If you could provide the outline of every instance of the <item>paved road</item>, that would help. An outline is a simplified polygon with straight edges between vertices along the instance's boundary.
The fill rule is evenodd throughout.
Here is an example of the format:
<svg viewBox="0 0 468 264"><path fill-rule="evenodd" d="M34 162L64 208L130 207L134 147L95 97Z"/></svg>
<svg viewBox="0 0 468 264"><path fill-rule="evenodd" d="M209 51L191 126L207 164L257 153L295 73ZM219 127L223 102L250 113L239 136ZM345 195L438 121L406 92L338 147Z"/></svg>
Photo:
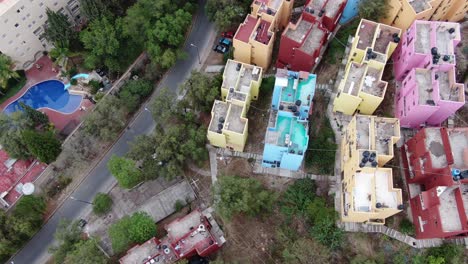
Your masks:
<svg viewBox="0 0 468 264"><path fill-rule="evenodd" d="M137 135L150 133L153 129L155 125L150 113L144 109L136 118L132 124L130 129L126 131L116 143L105 157L72 195L77 199L90 200L99 192L108 191L115 182L115 180L108 170L106 166L109 159L113 154L122 155L128 151L129 147L128 142L132 141ZM57 211L55 214L46 224L33 238L12 260L15 264L38 263L45 263L49 256L47 250L53 241L53 235L58 223L61 218L73 219L77 219L86 214L90 209L90 205L72 200L68 199ZM215 30L213 25L209 23L204 13L204 4L206 0L200 0L199 8L196 20L193 26L184 50L188 53L187 59L178 61L161 83L159 87L168 87L176 93L178 92L178 87L189 75L192 69L198 66L197 48L189 46L191 42L200 48L202 54L212 47L209 42L210 36Z"/></svg>

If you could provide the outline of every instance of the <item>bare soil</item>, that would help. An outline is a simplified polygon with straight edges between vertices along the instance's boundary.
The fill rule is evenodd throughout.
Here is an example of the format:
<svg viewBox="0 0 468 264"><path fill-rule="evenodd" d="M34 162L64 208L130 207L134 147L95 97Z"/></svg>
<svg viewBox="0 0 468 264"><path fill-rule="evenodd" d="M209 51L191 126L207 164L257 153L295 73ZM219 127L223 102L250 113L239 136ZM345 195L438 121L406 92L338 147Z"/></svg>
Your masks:
<svg viewBox="0 0 468 264"><path fill-rule="evenodd" d="M337 77L338 72L341 65L339 61L338 60L336 64L332 64L328 63L324 60L322 60L316 70L315 73L317 76L317 83L324 84L326 84L330 82L331 79L334 82ZM324 56L328 53L323 53L325 54Z"/></svg>
<svg viewBox="0 0 468 264"><path fill-rule="evenodd" d="M382 102L379 106L374 113L374 115L386 117L394 117L394 113L395 95L396 88L393 73L393 69L392 64L387 64L384 70L383 77L382 75L382 80L387 81L388 83L386 92L384 98Z"/></svg>
<svg viewBox="0 0 468 264"><path fill-rule="evenodd" d="M270 114L270 108L272 95L272 91L267 94L261 94L258 100L252 102L248 112L247 117L249 119L248 126L248 137L246 146L244 152L248 152L253 153L262 154L263 152L265 135L267 127Z"/></svg>

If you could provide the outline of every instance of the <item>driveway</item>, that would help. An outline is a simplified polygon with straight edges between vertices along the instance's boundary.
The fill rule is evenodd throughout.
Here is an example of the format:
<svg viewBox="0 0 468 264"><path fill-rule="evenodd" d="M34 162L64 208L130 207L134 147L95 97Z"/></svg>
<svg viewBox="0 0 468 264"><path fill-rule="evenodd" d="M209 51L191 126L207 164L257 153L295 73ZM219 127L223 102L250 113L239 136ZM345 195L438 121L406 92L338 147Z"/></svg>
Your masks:
<svg viewBox="0 0 468 264"><path fill-rule="evenodd" d="M138 135L151 133L155 125L150 112L142 110L131 125L124 133L96 167L72 195L78 199L90 201L99 192L105 192L111 189L116 179L109 172L106 165L112 155L124 155L129 149L128 143ZM205 0L200 0L196 20L193 25L184 49L188 54L187 59L178 61L174 67L169 71L161 82L158 88L163 87L168 87L177 94L179 85L188 77L192 69L199 66L196 48L190 46L191 43L199 47L200 53L204 54L211 49L211 45L210 41L216 28L208 21L204 11ZM53 236L60 218L77 219L85 215L91 209L89 204L67 199L54 215L34 237L26 245L20 252L10 260L17 264L28 263L45 263L50 256L48 252L48 248L53 242Z"/></svg>

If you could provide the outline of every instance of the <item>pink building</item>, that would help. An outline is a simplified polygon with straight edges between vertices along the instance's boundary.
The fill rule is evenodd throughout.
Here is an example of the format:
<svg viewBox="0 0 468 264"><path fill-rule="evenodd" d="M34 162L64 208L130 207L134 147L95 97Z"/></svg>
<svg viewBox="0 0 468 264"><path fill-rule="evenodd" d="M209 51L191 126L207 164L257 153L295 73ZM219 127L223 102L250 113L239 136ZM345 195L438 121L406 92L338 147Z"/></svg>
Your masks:
<svg viewBox="0 0 468 264"><path fill-rule="evenodd" d="M461 41L460 32L460 25L457 23L433 21L426 21L416 20L407 31L403 34L399 45L393 54L394 70L395 77L398 81L402 81L410 72L413 68L436 69L447 71L455 65L455 57L454 52L455 46Z"/></svg>
<svg viewBox="0 0 468 264"><path fill-rule="evenodd" d="M393 54L394 68L394 73L397 80L397 87L395 99L395 117L399 118L402 127L416 128L426 124L438 126L450 116L463 106L465 102L464 85L455 82L455 61L454 48L460 41L460 35L459 24L447 22L421 21L415 21L411 27L403 34L401 42Z"/></svg>
<svg viewBox="0 0 468 264"><path fill-rule="evenodd" d="M437 69L429 70L431 69L416 68L412 69L399 85L399 89L397 89L395 98L396 102L395 113L395 117L399 118L402 127L417 128L424 124L435 125L439 125L450 116L463 106L465 102L464 85L455 82L455 67L451 66L448 70Z"/></svg>

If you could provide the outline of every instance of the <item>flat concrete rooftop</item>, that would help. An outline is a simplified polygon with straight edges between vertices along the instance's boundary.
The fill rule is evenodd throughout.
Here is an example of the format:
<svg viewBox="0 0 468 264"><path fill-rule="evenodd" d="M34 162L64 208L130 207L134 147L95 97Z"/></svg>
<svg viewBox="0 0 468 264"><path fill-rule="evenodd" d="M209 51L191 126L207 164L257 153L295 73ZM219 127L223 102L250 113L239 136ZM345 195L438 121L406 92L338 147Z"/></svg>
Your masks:
<svg viewBox="0 0 468 264"><path fill-rule="evenodd" d="M378 28L379 32L377 35L378 36L375 41L374 46L374 51L384 54L386 54L387 49L390 43L393 42L393 35L398 33L398 37L401 33L401 30L397 28L381 24L380 23Z"/></svg>
<svg viewBox="0 0 468 264"><path fill-rule="evenodd" d="M382 72L383 74L383 69L379 70L368 66L367 69L366 73L364 77L364 81L362 87L361 86L361 91L378 97L384 97L385 91L386 91L387 83L381 80Z"/></svg>
<svg viewBox="0 0 468 264"><path fill-rule="evenodd" d="M234 104L230 104L229 111L226 121L224 125L224 129L238 133L243 133L246 126L247 121L242 116L242 112L244 107Z"/></svg>
<svg viewBox="0 0 468 264"><path fill-rule="evenodd" d="M219 122L221 117L225 119L226 119L226 115L229 107L228 103L217 100L215 100L213 105L212 112L212 117L209 129L209 131L216 132L217 132L223 128L224 126L223 122ZM221 124L219 128L218 125Z"/></svg>
<svg viewBox="0 0 468 264"><path fill-rule="evenodd" d="M367 20L361 20L360 27L357 29L358 31L359 42L358 40L357 48L363 50L367 48L372 46L374 38L377 28L378 24L375 22Z"/></svg>
<svg viewBox="0 0 468 264"><path fill-rule="evenodd" d="M353 62L351 62L347 77L346 76L345 84L343 90L344 93L354 95L352 96L357 96L367 68L368 67L364 64L360 64Z"/></svg>
<svg viewBox="0 0 468 264"><path fill-rule="evenodd" d="M418 88L418 95L419 104L422 105L428 105L435 106L434 96L433 94L432 77L432 73L430 70L422 69L416 69L415 72L415 76L416 84Z"/></svg>
<svg viewBox="0 0 468 264"><path fill-rule="evenodd" d="M456 128L452 129L448 129L449 140L454 159L454 163L452 167L458 169L463 170L468 169L468 128ZM468 203L467 206L468 208Z"/></svg>
<svg viewBox="0 0 468 264"><path fill-rule="evenodd" d="M415 12L417 14L422 12L431 8L430 3L429 5L430 0L415 0L409 1L407 0L407 1L411 6Z"/></svg>
<svg viewBox="0 0 468 264"><path fill-rule="evenodd" d="M460 230L462 229L462 225L455 196L454 190L447 190L442 193L439 197L440 204L439 206L439 210L441 217L440 217L442 229L447 232Z"/></svg>
<svg viewBox="0 0 468 264"><path fill-rule="evenodd" d="M248 43L249 41L250 36L251 36L258 21L259 20L251 15L247 15L247 16L243 23L240 25L236 34L234 37L239 40L243 42Z"/></svg>
<svg viewBox="0 0 468 264"><path fill-rule="evenodd" d="M441 135L440 128L426 128L425 131L426 138L425 143L425 148L429 151L433 168L443 168L448 165L446 155L443 144Z"/></svg>
<svg viewBox="0 0 468 264"><path fill-rule="evenodd" d="M424 54L429 54L431 49L430 37L431 25L429 22L423 21L418 21L416 25L416 29L415 44L415 50L417 53Z"/></svg>
<svg viewBox="0 0 468 264"><path fill-rule="evenodd" d="M336 16L340 6L346 1L344 0L328 0L328 1L325 7L325 16L332 18Z"/></svg>
<svg viewBox="0 0 468 264"><path fill-rule="evenodd" d="M299 43L303 43L302 42L306 36L312 26L312 23L308 21L302 19L297 22L296 27L295 29L292 29L290 25L285 32L285 36Z"/></svg>
<svg viewBox="0 0 468 264"><path fill-rule="evenodd" d="M314 23L310 32L307 36L303 44L300 49L304 51L309 54L310 54L316 50L321 47L321 45L320 41L326 33L327 32L319 27L319 23Z"/></svg>

